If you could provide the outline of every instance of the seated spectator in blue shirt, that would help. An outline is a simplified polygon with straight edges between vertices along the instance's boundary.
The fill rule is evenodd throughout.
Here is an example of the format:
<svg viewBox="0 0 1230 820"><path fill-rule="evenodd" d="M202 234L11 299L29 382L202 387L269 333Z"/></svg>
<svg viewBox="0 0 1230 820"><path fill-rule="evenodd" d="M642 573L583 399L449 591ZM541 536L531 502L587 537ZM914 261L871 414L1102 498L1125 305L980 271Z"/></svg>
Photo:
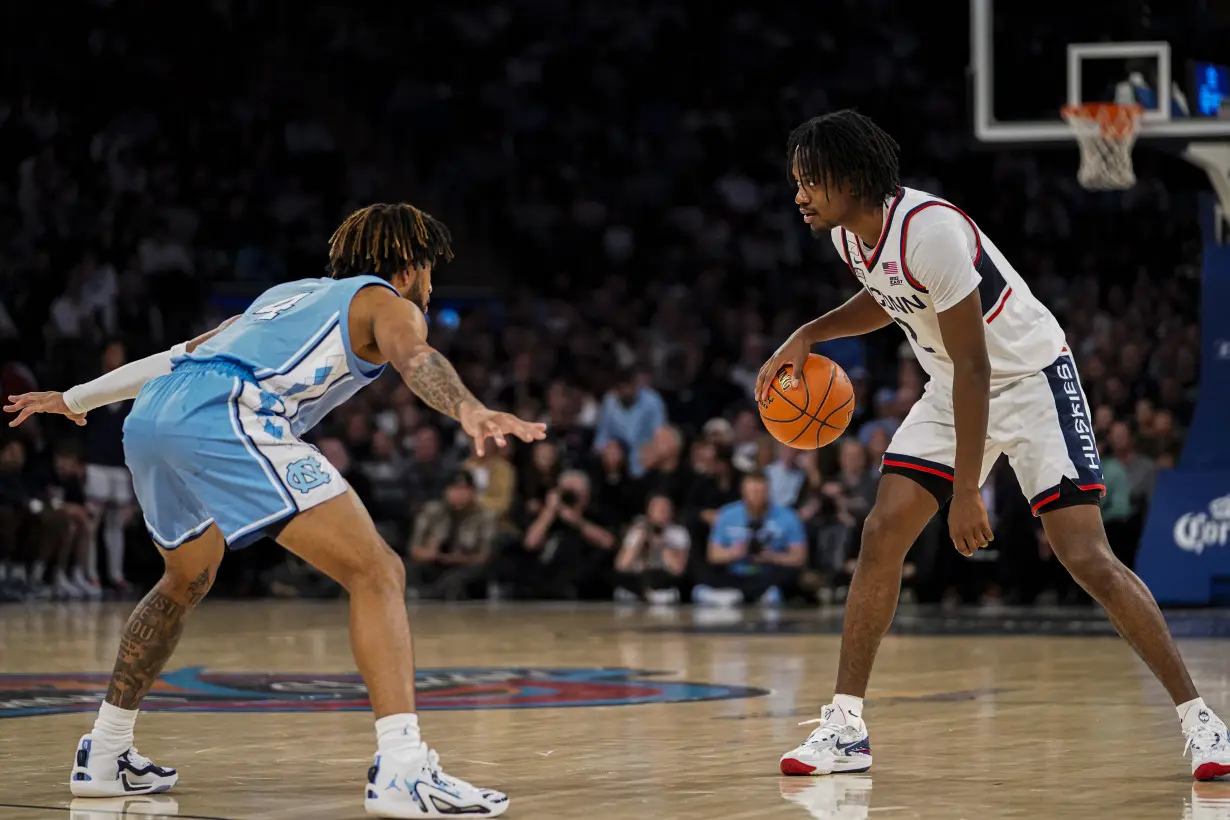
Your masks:
<svg viewBox="0 0 1230 820"><path fill-rule="evenodd" d="M695 603L731 606L757 599L766 604L777 605L783 601L782 589L792 586L806 562L807 544L803 524L793 509L770 503L768 483L762 472L745 474L741 486L741 500L724 506L719 510L711 531L707 556L706 582L693 589Z"/></svg>
<svg viewBox="0 0 1230 820"><path fill-rule="evenodd" d="M609 440L614 439L621 443L628 454L630 472L634 478L640 478L645 471L641 461L641 448L653 438L655 432L667 422L664 401L652 388L641 385L635 372L626 371L621 373L615 388L607 394L603 401L596 428L594 448L600 452Z"/></svg>

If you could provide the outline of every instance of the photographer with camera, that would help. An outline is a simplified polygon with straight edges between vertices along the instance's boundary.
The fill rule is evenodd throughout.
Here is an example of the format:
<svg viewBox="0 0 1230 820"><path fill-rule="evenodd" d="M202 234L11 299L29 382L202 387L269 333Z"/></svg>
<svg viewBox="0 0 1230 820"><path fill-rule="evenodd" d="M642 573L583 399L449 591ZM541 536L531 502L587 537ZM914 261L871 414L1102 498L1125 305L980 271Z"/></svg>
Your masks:
<svg viewBox="0 0 1230 820"><path fill-rule="evenodd" d="M741 486L741 500L724 506L719 510L711 531L707 554L709 564L706 582L693 589L693 600L699 604L731 606L758 599L766 605L781 605L783 598L782 590L795 584L807 558L807 541L803 526L796 512L789 508L770 503L767 480L762 472L745 474Z"/></svg>
<svg viewBox="0 0 1230 820"><path fill-rule="evenodd" d="M630 527L615 560L615 569L619 576L620 588L616 590L618 599L621 589L655 604L674 604L680 600L680 585L687 566L691 541L687 528L674 522L674 506L668 494L661 493L650 496L645 515L637 519Z"/></svg>
<svg viewBox="0 0 1230 820"><path fill-rule="evenodd" d="M545 597L573 599L581 597L609 597L611 586L609 577L615 536L601 507L592 505L590 479L584 471L569 470L562 473L557 487L548 493L544 506L526 532L524 550L537 556L536 588Z"/></svg>

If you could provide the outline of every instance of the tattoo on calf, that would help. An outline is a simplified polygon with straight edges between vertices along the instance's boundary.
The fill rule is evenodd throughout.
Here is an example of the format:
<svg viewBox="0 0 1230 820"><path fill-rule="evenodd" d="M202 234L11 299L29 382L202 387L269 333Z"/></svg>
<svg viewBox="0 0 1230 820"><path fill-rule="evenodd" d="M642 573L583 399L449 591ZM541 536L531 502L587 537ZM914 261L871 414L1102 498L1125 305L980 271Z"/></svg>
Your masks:
<svg viewBox="0 0 1230 820"><path fill-rule="evenodd" d="M155 681L179 641L189 608L169 598L155 587L141 602L126 623L111 681L106 697L106 702L119 708L136 709ZM208 571L203 576L208 588ZM203 578L198 578L194 585L198 584Z"/></svg>

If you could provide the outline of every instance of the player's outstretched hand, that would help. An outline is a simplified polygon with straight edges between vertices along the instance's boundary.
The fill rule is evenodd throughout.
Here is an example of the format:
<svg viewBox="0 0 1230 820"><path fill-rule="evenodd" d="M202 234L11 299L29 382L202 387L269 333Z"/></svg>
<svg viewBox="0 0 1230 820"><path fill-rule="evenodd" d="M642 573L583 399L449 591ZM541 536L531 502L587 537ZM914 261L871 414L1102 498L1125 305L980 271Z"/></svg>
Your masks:
<svg viewBox="0 0 1230 820"><path fill-rule="evenodd" d="M500 448L506 445L506 436L511 435L528 442L545 439L546 424L527 422L511 414L479 407L462 411L459 418L465 432L474 439L477 454L481 457L484 453L486 439L491 438Z"/></svg>
<svg viewBox="0 0 1230 820"><path fill-rule="evenodd" d="M951 538L956 549L967 557L972 556L976 550L986 547L994 538L989 522L986 509L980 493L976 490L954 494L948 517Z"/></svg>
<svg viewBox="0 0 1230 820"><path fill-rule="evenodd" d="M64 401L62 392L46 391L9 396L9 404L3 408L6 413L18 413L17 418L10 422L9 427L16 427L23 423L29 416L38 413L48 413L64 415L80 426L84 426L86 422L85 414L78 414L71 411Z"/></svg>
<svg viewBox="0 0 1230 820"><path fill-rule="evenodd" d="M761 368L757 378L755 393L758 402L767 398L774 379L783 367L789 366L791 371L791 387L797 387L803 367L811 348L811 342L805 334L804 328L800 328L793 333Z"/></svg>

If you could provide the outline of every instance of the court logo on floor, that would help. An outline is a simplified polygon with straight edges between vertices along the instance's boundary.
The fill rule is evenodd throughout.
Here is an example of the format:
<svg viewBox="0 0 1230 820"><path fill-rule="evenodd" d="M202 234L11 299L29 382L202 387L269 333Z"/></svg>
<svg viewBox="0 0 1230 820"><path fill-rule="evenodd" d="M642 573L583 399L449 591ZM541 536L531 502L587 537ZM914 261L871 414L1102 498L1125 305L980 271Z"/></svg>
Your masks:
<svg viewBox="0 0 1230 820"><path fill-rule="evenodd" d="M603 706L704 701L758 697L768 693L758 688L661 680L670 673L620 668L488 668L422 669L416 675L419 711ZM366 689L358 674L323 675L210 672L197 666L163 674L141 706L146 711L310 712L367 711L370 707ZM95 710L111 678L106 674L1 674L0 679L0 719Z"/></svg>

